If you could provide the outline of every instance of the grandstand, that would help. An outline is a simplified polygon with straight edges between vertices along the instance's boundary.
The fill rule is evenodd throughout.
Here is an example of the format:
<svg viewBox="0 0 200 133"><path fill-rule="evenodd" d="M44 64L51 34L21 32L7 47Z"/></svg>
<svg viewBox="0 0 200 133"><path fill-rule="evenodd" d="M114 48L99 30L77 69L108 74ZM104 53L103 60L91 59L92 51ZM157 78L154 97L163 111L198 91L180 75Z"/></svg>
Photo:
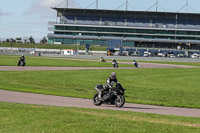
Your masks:
<svg viewBox="0 0 200 133"><path fill-rule="evenodd" d="M196 13L179 13L171 12L137 11L115 10L89 9L65 8L51 8L57 11L58 22L50 22L49 24L53 26L53 33L48 34L48 43L53 44L81 44L106 45L108 40L122 40L123 46L130 47L160 48L179 49L187 49L200 50L200 14Z"/></svg>

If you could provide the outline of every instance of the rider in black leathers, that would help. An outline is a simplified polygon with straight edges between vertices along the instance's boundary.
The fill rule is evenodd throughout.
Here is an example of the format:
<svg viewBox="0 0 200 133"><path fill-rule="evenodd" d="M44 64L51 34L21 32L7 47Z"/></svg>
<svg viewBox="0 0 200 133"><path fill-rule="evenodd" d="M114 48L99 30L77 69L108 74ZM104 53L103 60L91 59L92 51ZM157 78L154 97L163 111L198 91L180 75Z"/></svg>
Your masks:
<svg viewBox="0 0 200 133"><path fill-rule="evenodd" d="M25 57L26 56L22 55L19 60L18 62L18 66L20 66L20 63L23 62L23 66L25 66Z"/></svg>
<svg viewBox="0 0 200 133"><path fill-rule="evenodd" d="M137 68L138 68L138 64L136 60L133 60L133 65Z"/></svg>
<svg viewBox="0 0 200 133"><path fill-rule="evenodd" d="M118 64L116 60L114 58L112 61L112 64L114 68L118 68Z"/></svg>
<svg viewBox="0 0 200 133"><path fill-rule="evenodd" d="M102 56L100 59L101 62L106 62L106 61Z"/></svg>
<svg viewBox="0 0 200 133"><path fill-rule="evenodd" d="M104 91L109 91L109 89L113 89L112 88L115 83L118 84L119 84L117 78L116 77L116 73L114 72L112 72L108 79L107 79L105 84L104 85L102 90L100 90L99 95L100 100L101 98L101 97Z"/></svg>

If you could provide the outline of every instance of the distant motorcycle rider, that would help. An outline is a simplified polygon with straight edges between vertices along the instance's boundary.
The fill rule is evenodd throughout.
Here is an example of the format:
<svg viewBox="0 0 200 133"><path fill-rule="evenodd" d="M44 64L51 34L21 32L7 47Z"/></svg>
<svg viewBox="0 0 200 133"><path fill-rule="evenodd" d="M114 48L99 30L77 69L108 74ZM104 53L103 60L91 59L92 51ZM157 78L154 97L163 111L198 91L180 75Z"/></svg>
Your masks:
<svg viewBox="0 0 200 133"><path fill-rule="evenodd" d="M106 61L102 56L100 59L101 62L106 62Z"/></svg>
<svg viewBox="0 0 200 133"><path fill-rule="evenodd" d="M114 68L118 68L118 64L116 60L114 58L112 61L112 64Z"/></svg>
<svg viewBox="0 0 200 133"><path fill-rule="evenodd" d="M133 65L137 68L138 68L138 64L136 60L133 60Z"/></svg>
<svg viewBox="0 0 200 133"><path fill-rule="evenodd" d="M104 91L109 91L110 88L111 90L114 84L119 84L119 83L116 77L116 73L114 72L112 72L108 79L107 79L105 84L104 85L102 90L100 90L99 95L100 100L101 98L101 97Z"/></svg>
<svg viewBox="0 0 200 133"><path fill-rule="evenodd" d="M19 60L18 63L18 65L19 67L22 62L24 67L25 65L25 57L26 56L22 55Z"/></svg>

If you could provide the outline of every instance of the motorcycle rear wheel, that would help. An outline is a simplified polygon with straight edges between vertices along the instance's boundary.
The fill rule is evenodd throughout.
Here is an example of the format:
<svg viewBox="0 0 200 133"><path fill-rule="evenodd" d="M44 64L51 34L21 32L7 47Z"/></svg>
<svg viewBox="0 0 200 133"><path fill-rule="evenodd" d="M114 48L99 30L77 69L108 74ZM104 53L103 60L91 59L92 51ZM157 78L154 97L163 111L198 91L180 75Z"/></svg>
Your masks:
<svg viewBox="0 0 200 133"><path fill-rule="evenodd" d="M93 104L97 106L100 106L103 102L99 99L98 94L100 93L98 93L94 95L93 100Z"/></svg>
<svg viewBox="0 0 200 133"><path fill-rule="evenodd" d="M124 105L125 101L125 97L122 95L118 95L114 102L115 106L118 107L122 107Z"/></svg>

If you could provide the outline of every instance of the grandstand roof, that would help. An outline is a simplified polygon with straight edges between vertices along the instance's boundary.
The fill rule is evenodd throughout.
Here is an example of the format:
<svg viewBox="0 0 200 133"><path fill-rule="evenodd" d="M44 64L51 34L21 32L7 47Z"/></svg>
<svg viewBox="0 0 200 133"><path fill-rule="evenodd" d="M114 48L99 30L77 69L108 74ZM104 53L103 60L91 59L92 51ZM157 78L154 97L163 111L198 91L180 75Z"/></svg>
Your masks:
<svg viewBox="0 0 200 133"><path fill-rule="evenodd" d="M167 14L170 15L178 15L182 16L180 15L186 16L184 15L191 16L199 16L200 18L200 13L188 13L172 12L164 12L148 11L134 11L118 10L111 10L95 9L90 9L74 8L60 8L52 7L52 9L54 9L59 12L68 12L68 13L72 12L70 13L74 12L72 13L78 12L76 13L84 12L93 13L91 12L100 13L108 13L123 14L123 15L126 14L132 14L136 13L143 14L150 14L163 15L161 14L165 15Z"/></svg>

